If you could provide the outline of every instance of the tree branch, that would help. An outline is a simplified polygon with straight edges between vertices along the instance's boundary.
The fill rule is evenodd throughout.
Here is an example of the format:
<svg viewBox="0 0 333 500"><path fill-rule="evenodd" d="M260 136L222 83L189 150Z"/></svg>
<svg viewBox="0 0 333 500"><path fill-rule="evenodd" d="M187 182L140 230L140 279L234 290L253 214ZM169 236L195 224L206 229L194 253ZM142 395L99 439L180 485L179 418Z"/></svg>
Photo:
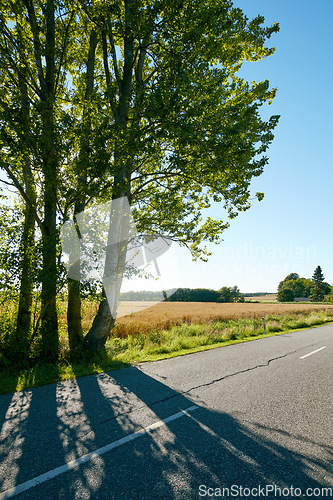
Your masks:
<svg viewBox="0 0 333 500"><path fill-rule="evenodd" d="M111 21L110 17L108 17L107 22L108 31L108 35L111 47L112 58L113 62L113 66L115 77L119 88L120 86L121 80L118 69L118 64L115 46L112 29Z"/></svg>
<svg viewBox="0 0 333 500"><path fill-rule="evenodd" d="M42 54L40 41L39 37L38 28L34 6L31 0L23 0L28 12L28 18L31 29L33 34L35 62L36 62L38 78L40 83L41 91L41 97L45 98L47 91L47 86L46 81L44 75L42 64Z"/></svg>
<svg viewBox="0 0 333 500"><path fill-rule="evenodd" d="M65 35L63 39L63 43L59 64L55 81L54 91L57 92L57 89L60 77L61 70L65 55L66 51L66 47L68 39L69 33L69 29L74 16L75 12L76 11L72 10L68 23L65 30Z"/></svg>
<svg viewBox="0 0 333 500"><path fill-rule="evenodd" d="M6 172L8 176L13 182L13 184L26 202L34 211L35 218L43 234L45 233L45 229L43 223L39 217L35 206L27 195L25 191L20 182L16 176L11 170L9 166L1 160L0 161L0 168L2 168Z"/></svg>
<svg viewBox="0 0 333 500"><path fill-rule="evenodd" d="M104 68L106 80L107 91L112 111L114 115L116 122L118 118L118 114L112 91L112 87L111 76L108 62L107 45L106 33L103 29L102 34L103 54L103 58Z"/></svg>

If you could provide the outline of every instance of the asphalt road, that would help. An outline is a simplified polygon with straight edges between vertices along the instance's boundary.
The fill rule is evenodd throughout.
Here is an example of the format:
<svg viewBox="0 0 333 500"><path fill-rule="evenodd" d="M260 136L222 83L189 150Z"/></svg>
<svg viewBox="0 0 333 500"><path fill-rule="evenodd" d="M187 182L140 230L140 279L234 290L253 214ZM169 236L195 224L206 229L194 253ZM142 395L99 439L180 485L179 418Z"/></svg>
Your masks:
<svg viewBox="0 0 333 500"><path fill-rule="evenodd" d="M9 498L43 500L64 499L128 499L275 498L333 498L333 423L332 419L333 373L333 325L322 327L230 346L71 381L47 386L19 393L0 396L0 468L1 488L0 499Z"/></svg>

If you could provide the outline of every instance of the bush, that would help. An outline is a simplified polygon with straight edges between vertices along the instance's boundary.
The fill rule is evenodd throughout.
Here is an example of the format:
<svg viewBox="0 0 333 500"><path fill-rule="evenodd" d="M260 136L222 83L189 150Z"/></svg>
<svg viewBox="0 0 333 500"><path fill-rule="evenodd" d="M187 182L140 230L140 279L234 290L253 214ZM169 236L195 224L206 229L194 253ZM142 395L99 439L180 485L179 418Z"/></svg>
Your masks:
<svg viewBox="0 0 333 500"><path fill-rule="evenodd" d="M292 290L286 288L282 288L278 293L277 296L277 300L280 302L293 302L295 298L294 294Z"/></svg>
<svg viewBox="0 0 333 500"><path fill-rule="evenodd" d="M324 300L324 292L321 286L317 284L314 284L313 288L312 286L310 297L309 297L311 302L320 302Z"/></svg>
<svg viewBox="0 0 333 500"><path fill-rule="evenodd" d="M180 288L168 298L168 301L192 302L215 302L219 299L220 293L216 291L207 289L194 289Z"/></svg>

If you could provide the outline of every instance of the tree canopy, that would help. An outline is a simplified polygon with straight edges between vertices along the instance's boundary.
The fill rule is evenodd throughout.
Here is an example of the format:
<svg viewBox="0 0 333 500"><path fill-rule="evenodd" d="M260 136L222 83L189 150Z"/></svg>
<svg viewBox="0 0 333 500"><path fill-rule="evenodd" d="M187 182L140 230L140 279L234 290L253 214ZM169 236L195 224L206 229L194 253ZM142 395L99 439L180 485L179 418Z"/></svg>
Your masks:
<svg viewBox="0 0 333 500"><path fill-rule="evenodd" d="M311 279L305 278L300 278L297 273L290 273L285 279L279 283L277 299L282 302L289 301L293 301L295 297L304 298L310 298L310 300L315 302L322 301L325 295L330 293L331 288L329 284L323 281L325 279L320 266L317 266Z"/></svg>
<svg viewBox="0 0 333 500"><path fill-rule="evenodd" d="M118 0L112 3L103 0L96 2L45 0L18 0L14 2L3 0L0 9L0 74L3 83L0 92L0 165L25 204L21 268L21 304L23 308L19 320L25 339L21 349L23 357L28 352L32 337L30 320L35 261L29 250L34 244L37 230L41 236L41 302L39 331L32 334L41 336L41 353L45 359L56 360L58 351L58 321L55 298L63 284L61 280L61 250L58 239L59 226L68 219L73 219L89 205L127 196L138 232L165 235L190 249L193 258L206 258L205 241L218 242L229 223L239 212L250 208L251 180L261 174L268 161L266 153L278 121L278 115L264 121L260 115L261 106L272 103L276 93L267 80L249 83L237 74L244 61L257 61L273 54L274 48L266 47L266 42L279 28L277 23L266 27L262 15L250 20L230 0L147 0ZM83 337L80 298L82 286L69 278L68 329L70 345L75 349L82 347ZM84 341L88 349L98 349L103 346L115 323L106 300L102 300L93 324ZM214 202L219 202L228 215L215 220L202 214Z"/></svg>

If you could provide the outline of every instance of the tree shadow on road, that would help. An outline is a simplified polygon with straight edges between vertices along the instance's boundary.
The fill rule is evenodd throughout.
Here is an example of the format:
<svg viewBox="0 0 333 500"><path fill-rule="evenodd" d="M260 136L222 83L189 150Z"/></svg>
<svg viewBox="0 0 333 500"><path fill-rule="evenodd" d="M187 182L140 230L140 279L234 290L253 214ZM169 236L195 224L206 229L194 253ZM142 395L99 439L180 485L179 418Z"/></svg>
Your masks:
<svg viewBox="0 0 333 500"><path fill-rule="evenodd" d="M163 498L168 499L198 499L205 488L230 488L234 485L250 488L268 485L276 485L281 488L296 487L305 489L329 486L329 474L333 449L300 436L288 435L282 430L255 422L246 422L241 414L228 414L206 407L188 394L182 394L139 369L131 368L97 375L14 394L11 401L12 413L7 413L2 423L2 449L4 461L0 468L3 478L2 491L62 465L67 462L117 440L195 405L199 408L136 439L23 493L17 498L32 499L126 499L130 500ZM8 405L7 396L0 403Z"/></svg>

